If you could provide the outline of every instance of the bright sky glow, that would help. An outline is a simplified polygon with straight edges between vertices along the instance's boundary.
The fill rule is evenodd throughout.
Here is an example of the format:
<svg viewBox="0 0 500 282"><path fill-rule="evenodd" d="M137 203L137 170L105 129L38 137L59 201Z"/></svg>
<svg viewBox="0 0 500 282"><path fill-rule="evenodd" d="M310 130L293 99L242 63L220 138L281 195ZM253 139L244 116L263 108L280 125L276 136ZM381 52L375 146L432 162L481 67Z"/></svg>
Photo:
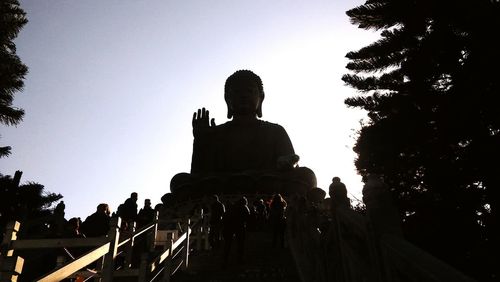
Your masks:
<svg viewBox="0 0 500 282"><path fill-rule="evenodd" d="M189 171L192 151L191 116L198 107L207 107L218 125L226 121L226 108L223 97L223 86L226 78L238 69L250 69L262 78L266 95L263 107L263 119L282 125L287 131L301 160L299 164L313 169L317 175L319 187L327 190L333 176L340 176L353 197L361 198L362 183L354 168L352 146L363 112L345 107L343 100L357 93L343 84L341 77L346 71L346 53L360 48L376 40L377 34L361 30L350 24L345 11L363 3L363 1L228 1L177 1L155 0L146 1L126 0L99 1L25 0L20 2L27 13L29 21L16 40L19 55L29 69L24 92L16 94L15 105L26 110L25 120L16 128L2 127L0 144L13 146L13 155L0 160L0 173L13 175L16 170L23 170L22 182L33 181L43 184L48 191L63 194L66 205L66 219L77 215L85 219L101 201L109 203L113 210L135 190L139 193L139 207L147 197L155 204L168 192L171 177L177 173Z"/></svg>

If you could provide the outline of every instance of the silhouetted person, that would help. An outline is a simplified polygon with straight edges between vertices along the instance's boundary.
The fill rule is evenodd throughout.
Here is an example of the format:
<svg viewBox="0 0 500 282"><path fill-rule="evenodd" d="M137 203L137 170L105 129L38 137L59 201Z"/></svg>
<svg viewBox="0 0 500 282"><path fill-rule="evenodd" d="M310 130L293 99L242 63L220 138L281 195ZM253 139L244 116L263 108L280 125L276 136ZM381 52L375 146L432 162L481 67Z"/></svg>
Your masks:
<svg viewBox="0 0 500 282"><path fill-rule="evenodd" d="M207 208L204 203L200 203L202 204L195 204L189 213L189 216L192 217L198 217L203 218L204 212L205 214L208 210L208 206Z"/></svg>
<svg viewBox="0 0 500 282"><path fill-rule="evenodd" d="M268 210L265 204L263 199L259 199L254 201L253 205L253 209L255 218L256 229L261 230L264 226L267 220L268 214Z"/></svg>
<svg viewBox="0 0 500 282"><path fill-rule="evenodd" d="M160 212L161 214L161 212L164 208L164 204L163 203L159 203L155 205L154 209L156 212Z"/></svg>
<svg viewBox="0 0 500 282"><path fill-rule="evenodd" d="M85 236L82 232L81 234L80 227L81 223L79 218L75 217L73 217L67 221L63 235L63 237L68 238L84 238Z"/></svg>
<svg viewBox="0 0 500 282"><path fill-rule="evenodd" d="M156 211L152 208L150 199L145 199L144 203L144 207L140 209L137 215L137 227L141 227L153 222L155 218Z"/></svg>
<svg viewBox="0 0 500 282"><path fill-rule="evenodd" d="M345 184L340 181L342 180L338 177L332 177L332 182L329 187L329 194L331 198L331 202L333 206L332 208L335 209L338 207L349 207L350 205L350 201L348 197L347 196L347 190Z"/></svg>
<svg viewBox="0 0 500 282"><path fill-rule="evenodd" d="M125 226L128 226L135 222L137 218L137 214L138 204L137 206L138 195L136 192L132 192L130 196L124 203L120 205L118 212L118 217L119 215L122 219Z"/></svg>
<svg viewBox="0 0 500 282"><path fill-rule="evenodd" d="M58 214L62 215L63 218L65 214L65 205L64 201L60 201L56 206L54 210L54 214Z"/></svg>
<svg viewBox="0 0 500 282"><path fill-rule="evenodd" d="M322 204L324 199L326 195L326 192L322 189L318 187L316 187L308 191L306 195L309 202L311 204L316 207L318 207Z"/></svg>
<svg viewBox="0 0 500 282"><path fill-rule="evenodd" d="M212 248L217 248L219 247L222 234L222 220L225 213L225 207L223 203L219 199L218 195L213 195L213 201L210 207L210 217L209 226L210 224L209 242Z"/></svg>
<svg viewBox="0 0 500 282"><path fill-rule="evenodd" d="M97 210L92 214L86 218L86 220L82 223L81 230L83 234L87 237L96 237L103 236L107 235L110 227L110 210L108 204L102 203L97 206Z"/></svg>
<svg viewBox="0 0 500 282"><path fill-rule="evenodd" d="M272 239L272 246L275 247L278 243L280 247L284 247L284 238L286 227L286 216L285 212L286 210L287 204L280 194L275 194L272 201L270 205L270 216L269 216L273 234Z"/></svg>
<svg viewBox="0 0 500 282"><path fill-rule="evenodd" d="M60 201L56 206L53 212L50 228L51 234L52 236L59 237L63 235L64 234L64 230L67 223L67 221L64 216L65 216L65 206L64 201Z"/></svg>
<svg viewBox="0 0 500 282"><path fill-rule="evenodd" d="M248 203L246 197L242 197L242 198L232 205L225 214L223 220L224 253L224 265L227 265L233 239L236 239L237 249L238 261L242 262L244 253L244 247L246 232L246 225L248 221L250 215L250 211L247 205Z"/></svg>
<svg viewBox="0 0 500 282"><path fill-rule="evenodd" d="M155 219L156 212L151 206L151 199L144 199L144 207L139 210L136 217L137 230L143 227L152 223ZM140 236L135 242L133 249L133 253L132 257L131 266L133 268L137 267L140 263L141 254L147 251L148 247L148 243L147 236ZM148 234L151 234L152 230L148 229Z"/></svg>
<svg viewBox="0 0 500 282"><path fill-rule="evenodd" d="M81 223L80 218L74 217L67 221L64 232L62 237L65 238L84 238L86 237L80 230ZM68 251L72 258L77 258L84 254L85 252L89 250L89 248L87 247L75 247L71 248L68 248Z"/></svg>

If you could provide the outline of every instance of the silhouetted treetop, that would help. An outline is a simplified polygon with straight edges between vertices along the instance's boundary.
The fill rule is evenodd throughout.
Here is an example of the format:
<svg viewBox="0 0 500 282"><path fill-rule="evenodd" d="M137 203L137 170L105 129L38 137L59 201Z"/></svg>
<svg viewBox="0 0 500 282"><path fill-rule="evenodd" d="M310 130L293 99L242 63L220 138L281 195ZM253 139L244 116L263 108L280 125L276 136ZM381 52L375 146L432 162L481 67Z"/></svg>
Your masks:
<svg viewBox="0 0 500 282"><path fill-rule="evenodd" d="M21 61L16 52L16 47L14 41L22 27L27 23L26 13L22 9L17 0L5 0L0 2L0 123L7 125L16 125L21 122L24 115L24 110L12 106L15 93L21 91L24 86L24 79L28 69ZM0 157L10 154L10 147L0 147Z"/></svg>
<svg viewBox="0 0 500 282"><path fill-rule="evenodd" d="M46 235L44 233L48 232L47 225L51 224L53 204L63 198L62 195L45 191L44 185L33 182L28 182L23 184L19 184L21 172L17 172L15 179L8 175L0 175L0 227L3 231L6 224L11 221L20 221L24 226L22 230L23 234Z"/></svg>
<svg viewBox="0 0 500 282"><path fill-rule="evenodd" d="M494 272L485 259L493 254L489 249L498 248L499 228L500 172L500 116L497 109L500 102L500 55L500 43L492 41L500 27L500 3L496 1L432 1L428 0L406 1L387 0L383 1L370 1L347 12L352 22L361 28L380 31L380 39L345 56L350 60L346 67L350 72L342 77L343 81L360 92L359 96L347 98L345 104L366 110L369 118L363 123L354 149L357 154L356 166L361 175L381 174L391 189L404 219L405 231L412 241L453 264L482 279L491 279Z"/></svg>

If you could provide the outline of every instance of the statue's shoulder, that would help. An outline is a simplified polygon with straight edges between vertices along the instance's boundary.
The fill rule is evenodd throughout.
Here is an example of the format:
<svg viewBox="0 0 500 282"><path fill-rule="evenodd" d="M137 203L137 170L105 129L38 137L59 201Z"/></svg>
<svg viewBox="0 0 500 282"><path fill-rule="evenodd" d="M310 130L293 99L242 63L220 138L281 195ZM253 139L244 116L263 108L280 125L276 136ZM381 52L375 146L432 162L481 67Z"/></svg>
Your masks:
<svg viewBox="0 0 500 282"><path fill-rule="evenodd" d="M275 127L281 127L281 125L279 125L279 124L266 121L262 120L258 120L259 122L262 126Z"/></svg>
<svg viewBox="0 0 500 282"><path fill-rule="evenodd" d="M279 125L279 124L266 121L260 120L259 121L261 126L269 130L277 132L286 132L283 126Z"/></svg>
<svg viewBox="0 0 500 282"><path fill-rule="evenodd" d="M232 121L228 121L222 124L216 126L218 127L215 127L222 130L234 127L245 127L249 126L254 127L260 127L268 129L277 129L284 130L284 129L281 125L274 123L258 119L253 122L249 124L247 123L243 124L239 124Z"/></svg>
<svg viewBox="0 0 500 282"><path fill-rule="evenodd" d="M281 125L274 123L262 120L257 120L249 124L242 124L234 123L233 121L229 121L225 123L221 124L216 127L216 133L223 134L227 132L237 132L243 130L247 131L248 130L254 130L256 134L259 134L273 136L280 136L287 135L286 131Z"/></svg>

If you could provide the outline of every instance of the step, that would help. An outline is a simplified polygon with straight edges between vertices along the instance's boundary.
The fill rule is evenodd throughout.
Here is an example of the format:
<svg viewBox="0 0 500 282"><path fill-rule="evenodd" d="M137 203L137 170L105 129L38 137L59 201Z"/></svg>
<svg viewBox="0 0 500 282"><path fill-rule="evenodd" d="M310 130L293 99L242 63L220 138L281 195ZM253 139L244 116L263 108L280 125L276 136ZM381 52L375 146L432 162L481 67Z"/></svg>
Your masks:
<svg viewBox="0 0 500 282"><path fill-rule="evenodd" d="M269 232L248 232L246 237L244 259L242 262L238 261L235 246L230 254L227 264L224 264L223 255L223 244L219 249L200 252L192 252L190 259L190 265L187 271L181 272L175 275L173 281L178 282L201 281L215 282L238 281L270 281L283 282L281 281L300 282L299 277L292 257L288 248L284 248L272 247L272 234Z"/></svg>

